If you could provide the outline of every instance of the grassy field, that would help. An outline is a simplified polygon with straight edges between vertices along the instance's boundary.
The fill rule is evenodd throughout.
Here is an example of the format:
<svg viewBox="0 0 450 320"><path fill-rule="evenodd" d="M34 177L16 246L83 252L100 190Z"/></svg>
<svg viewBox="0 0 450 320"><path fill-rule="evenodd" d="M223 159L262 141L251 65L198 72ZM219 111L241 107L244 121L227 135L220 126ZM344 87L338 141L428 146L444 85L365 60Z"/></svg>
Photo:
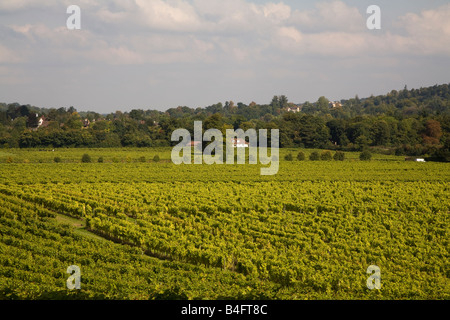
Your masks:
<svg viewBox="0 0 450 320"><path fill-rule="evenodd" d="M14 163L53 163L55 157L61 158L61 162L72 163L81 162L82 155L86 153L90 155L93 162L97 162L101 156L106 163L139 162L143 156L146 162L152 162L154 156L158 155L161 161L166 162L171 160L171 154L172 148L162 147L160 148L81 148L31 149L5 149L0 152L0 163L5 163L8 159ZM280 160L283 160L285 155L292 154L295 160L299 151L303 152L307 159L312 152L321 152L324 150L314 149L306 149L286 148L284 149L279 149ZM397 156L374 153L372 160L399 161L403 161L405 156ZM355 152L345 152L347 161L359 160L359 153Z"/></svg>
<svg viewBox="0 0 450 320"><path fill-rule="evenodd" d="M346 161L296 161L297 149L280 149L280 168L277 175L260 176L260 165L173 165L170 160L171 148L150 149L99 149L3 150L0 157L0 299L46 299L50 298L109 299L437 299L450 299L449 226L450 164L405 162L403 157L374 155L371 161L359 161L359 153L346 153ZM82 270L82 290L74 292L66 289L67 268L77 264ZM366 283L370 264L381 269L381 289L368 290ZM92 163L81 163L84 153L91 155ZM295 161L285 161L283 157L291 152ZM302 150L307 156L314 150Z"/></svg>

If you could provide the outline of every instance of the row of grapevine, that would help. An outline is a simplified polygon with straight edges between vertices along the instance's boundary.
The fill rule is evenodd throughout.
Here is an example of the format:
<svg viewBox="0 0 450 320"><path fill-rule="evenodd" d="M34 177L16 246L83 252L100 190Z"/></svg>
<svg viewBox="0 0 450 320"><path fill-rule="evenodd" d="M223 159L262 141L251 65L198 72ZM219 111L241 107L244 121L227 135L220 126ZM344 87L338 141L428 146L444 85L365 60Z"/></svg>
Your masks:
<svg viewBox="0 0 450 320"><path fill-rule="evenodd" d="M242 288L249 287L259 290L258 283L247 280L232 273L217 272L213 269L193 269L188 265L176 262L162 262L144 255L138 250L78 236L67 226L54 224L48 217L32 218L36 215L25 207L11 205L9 208L0 205L0 299L54 299L69 298L142 299L163 298L196 297L210 298L231 297ZM82 293L71 292L67 290L65 282L69 275L65 272L67 267L74 264L79 265L82 271ZM217 292L211 289L218 283L222 283L223 291Z"/></svg>
<svg viewBox="0 0 450 320"><path fill-rule="evenodd" d="M154 297L170 293L171 285L183 282L183 291L191 297L239 296L249 286L259 293L264 291L272 298L320 297L449 298L448 268L449 172L445 164L382 162L358 163L282 163L278 176L260 176L258 166L177 166L169 164L59 164L55 167L48 164L11 164L0 166L0 229L1 289L5 296L9 290L22 297L41 296L44 292L60 289L67 277L63 266L79 263L86 271L85 283L88 294L94 296L103 290L110 297ZM382 294L377 296L365 288L366 270L372 263L382 268L383 287ZM57 223L64 214L87 224L84 235ZM106 279L111 275L119 280L113 285ZM27 291L23 287L29 282L36 285ZM29 173L33 171L47 173L37 177ZM210 289L219 283L222 292ZM107 240L91 238L92 233Z"/></svg>
<svg viewBox="0 0 450 320"><path fill-rule="evenodd" d="M346 261L344 265L350 273L355 263L361 268L369 262L386 263L391 260L410 269L412 264L418 264L421 271L432 270L415 256L435 260L436 253L442 250L445 233L440 221L450 209L444 200L447 191L443 184L423 182L424 189L417 189L417 184L405 183L402 190L393 191L394 183L375 185L362 182L307 183L290 184L294 191L286 192L282 185L270 185L271 198L266 197L269 188L262 183L257 190L250 184L221 184L217 185L179 184L168 186L164 184L102 184L102 188L89 184L79 186L86 192L76 194L71 186L60 186L35 193L34 197L52 199L56 204L65 202L72 204L66 208L53 205L53 209L58 208L70 215L72 208L86 208L89 204L96 205L96 210L84 210L89 229L109 239L139 247L149 254L159 258L211 267L215 267L265 279L284 285L292 285L319 269L335 278L342 270L329 270L330 261ZM254 198L227 198L226 194L242 194L249 189L245 194ZM439 241L431 250L425 240L431 238ZM196 191L198 205L193 204L191 195ZM424 201L420 202L421 206L411 206L420 196ZM143 197L150 200L147 204L137 205ZM96 193L99 199L97 203L91 204ZM348 259L356 251L358 259ZM394 251L396 247L404 248L404 252ZM440 272L444 269L443 263L438 263ZM287 201L271 201L274 199L291 199ZM370 199L381 199L381 205Z"/></svg>

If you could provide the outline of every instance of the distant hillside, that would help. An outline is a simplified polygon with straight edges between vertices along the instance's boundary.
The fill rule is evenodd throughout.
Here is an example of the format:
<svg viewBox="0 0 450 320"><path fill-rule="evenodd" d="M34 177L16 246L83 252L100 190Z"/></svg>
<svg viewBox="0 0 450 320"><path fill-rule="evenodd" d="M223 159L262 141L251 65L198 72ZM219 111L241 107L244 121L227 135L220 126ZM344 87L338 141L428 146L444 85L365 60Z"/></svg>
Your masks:
<svg viewBox="0 0 450 320"><path fill-rule="evenodd" d="M361 98L357 96L351 99L344 99L340 100L341 107L336 108L330 107L329 100L325 97L320 97L317 102L291 103L285 95L275 96L269 104L257 104L253 102L248 105L241 102L236 104L232 101L220 102L206 107L192 108L184 106L168 109L164 112L160 111L136 109L128 113L135 117L168 114L172 117L177 118L195 115L207 115L219 113L224 116L235 115L241 115L247 120L258 119L268 114L277 115L287 112L289 108L300 108L303 113L312 114L330 114L336 117L352 117L358 115L373 115L391 113L410 116L416 114L437 115L450 113L450 84L443 84L430 87L408 90L406 86L400 91L394 90L384 95ZM0 103L0 111L5 112L9 110L10 116L23 105L17 103ZM38 107L27 104L28 111L46 115L54 109ZM92 111L79 113L85 116L92 115L96 117L102 117L98 113ZM72 106L68 111L77 111ZM66 109L63 107L57 110Z"/></svg>
<svg viewBox="0 0 450 320"><path fill-rule="evenodd" d="M43 108L15 103L0 103L0 146L7 148L14 147L109 147L134 146L140 147L173 145L171 134L176 128L184 128L193 131L193 123L196 119L204 122L204 129L215 128L223 130L229 128L280 129L280 146L286 147L323 148L349 150L361 150L367 148L378 151L409 155L426 155L441 159L449 159L450 129L450 84L443 84L425 88L413 89L393 90L385 95L329 101L326 97L319 97L317 102L291 103L286 96L274 96L269 104L221 102L202 108L176 107L163 111L135 109L128 112L117 112L105 115L94 112L78 112L74 107L64 108Z"/></svg>

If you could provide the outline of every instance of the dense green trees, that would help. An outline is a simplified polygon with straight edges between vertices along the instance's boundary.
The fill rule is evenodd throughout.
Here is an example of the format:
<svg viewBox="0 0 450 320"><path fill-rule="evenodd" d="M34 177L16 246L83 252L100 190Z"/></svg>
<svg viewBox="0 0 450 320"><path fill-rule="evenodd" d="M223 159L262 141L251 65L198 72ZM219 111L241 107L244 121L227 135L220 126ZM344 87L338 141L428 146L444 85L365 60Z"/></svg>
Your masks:
<svg viewBox="0 0 450 320"><path fill-rule="evenodd" d="M0 147L122 147L149 147L174 145L169 139L174 129L183 128L193 131L193 122L197 120L204 122L204 129L217 128L223 131L227 128L257 129L280 129L280 147L295 147L318 148L353 151L361 151L368 147L383 149L397 154L418 155L435 155L449 152L446 141L450 140L450 86L445 84L426 88L396 91L380 96L374 96L364 99L357 97L341 101L342 107L329 108L329 99L323 96L314 103L305 102L301 107L301 112L289 112L288 107L297 110L298 106L289 102L286 96L274 96L270 103L260 105L253 102L247 105L230 101L196 109L185 107L172 108L164 112L136 109L123 113L119 111L108 115L102 115L92 112L77 112L75 108L41 109L29 105L11 104L0 104ZM42 115L42 125L37 128Z"/></svg>

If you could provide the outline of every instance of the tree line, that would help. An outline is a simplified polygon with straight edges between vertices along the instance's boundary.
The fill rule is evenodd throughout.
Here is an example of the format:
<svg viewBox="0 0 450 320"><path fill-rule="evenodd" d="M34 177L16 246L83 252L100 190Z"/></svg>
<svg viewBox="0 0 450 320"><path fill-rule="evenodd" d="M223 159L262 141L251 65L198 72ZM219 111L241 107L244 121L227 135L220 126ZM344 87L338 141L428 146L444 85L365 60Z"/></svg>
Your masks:
<svg viewBox="0 0 450 320"><path fill-rule="evenodd" d="M275 96L269 104L259 104L252 102L247 105L240 102L236 104L232 101L221 102L202 108L191 108L182 106L164 111L133 109L129 112L118 111L108 114L101 114L94 112L78 112L74 107L64 108L42 108L16 103L0 103L0 148L61 147L150 147L172 146L171 135L175 129L184 128L193 131L194 121L203 121L203 129L217 128L223 130L224 134L226 129L280 129L280 147L318 148L351 151L360 151L369 148L382 152L413 156L428 155L441 160L450 160L450 85L444 84L425 88L408 90L406 86L400 91L393 90L385 95L349 99L340 101L338 106L332 105L328 99L322 96L315 102L306 102L302 104L293 104L285 95Z"/></svg>

